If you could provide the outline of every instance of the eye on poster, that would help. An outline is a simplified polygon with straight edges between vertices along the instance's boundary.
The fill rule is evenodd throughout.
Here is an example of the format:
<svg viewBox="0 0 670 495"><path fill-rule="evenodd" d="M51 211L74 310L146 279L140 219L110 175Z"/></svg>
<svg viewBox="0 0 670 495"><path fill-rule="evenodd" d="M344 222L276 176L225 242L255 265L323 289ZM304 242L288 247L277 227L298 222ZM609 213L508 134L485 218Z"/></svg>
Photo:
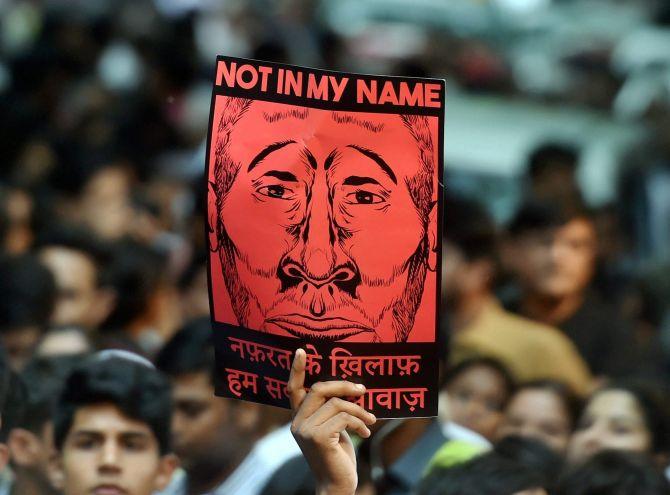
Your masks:
<svg viewBox="0 0 670 495"><path fill-rule="evenodd" d="M295 349L302 346L307 352L307 386L316 381L344 379L365 384L368 392L357 402L380 418L433 416L437 414L439 275L440 271L443 151L444 81L334 72L219 56L212 98L207 151L209 286L217 364L216 395L288 407L286 385Z"/></svg>

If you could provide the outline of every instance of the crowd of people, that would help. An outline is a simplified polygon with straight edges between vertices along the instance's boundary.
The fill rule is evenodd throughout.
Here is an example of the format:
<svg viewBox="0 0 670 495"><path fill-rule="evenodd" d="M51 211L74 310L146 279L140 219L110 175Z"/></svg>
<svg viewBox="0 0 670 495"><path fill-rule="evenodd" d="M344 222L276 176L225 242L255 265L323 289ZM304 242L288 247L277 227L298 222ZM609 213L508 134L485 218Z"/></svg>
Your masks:
<svg viewBox="0 0 670 495"><path fill-rule="evenodd" d="M297 351L289 383L292 411L214 396L215 370L207 279L205 144L216 53L340 70L365 70L364 48L324 21L321 3L303 0L218 2L162 0L77 2L16 0L0 3L0 158L0 495L158 495L441 494L521 495L667 494L670 459L670 275L669 225L670 102L655 98L639 117L651 140L642 151L633 150L622 168L616 203L596 208L585 201L576 175L581 149L558 139L540 142L524 156L518 207L502 225L487 201L452 186L447 163L443 208L440 403L439 417L380 421L347 399L365 392L350 382L320 383L304 391L304 353ZM422 52L375 59L373 70L411 76L447 77L450 87L519 99L539 98L513 77L496 43L424 26L429 40ZM578 104L605 112L611 109L621 82L599 53L565 61L580 75L571 90L540 99L547 105ZM652 6L659 27L669 21L664 3L638 1Z"/></svg>

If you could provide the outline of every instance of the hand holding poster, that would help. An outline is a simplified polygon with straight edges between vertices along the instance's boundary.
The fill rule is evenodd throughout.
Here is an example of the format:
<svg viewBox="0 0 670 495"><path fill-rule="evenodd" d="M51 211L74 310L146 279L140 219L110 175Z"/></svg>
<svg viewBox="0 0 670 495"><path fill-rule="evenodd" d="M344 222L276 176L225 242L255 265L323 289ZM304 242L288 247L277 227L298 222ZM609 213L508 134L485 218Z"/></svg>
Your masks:
<svg viewBox="0 0 670 495"><path fill-rule="evenodd" d="M437 414L437 333L439 292L442 147L444 81L337 73L219 56L213 93L207 154L210 294L217 360L217 394L288 407L286 384L294 351L300 346L307 351L307 386L316 381L343 379L363 383L369 391L358 402L379 417L430 416Z"/></svg>

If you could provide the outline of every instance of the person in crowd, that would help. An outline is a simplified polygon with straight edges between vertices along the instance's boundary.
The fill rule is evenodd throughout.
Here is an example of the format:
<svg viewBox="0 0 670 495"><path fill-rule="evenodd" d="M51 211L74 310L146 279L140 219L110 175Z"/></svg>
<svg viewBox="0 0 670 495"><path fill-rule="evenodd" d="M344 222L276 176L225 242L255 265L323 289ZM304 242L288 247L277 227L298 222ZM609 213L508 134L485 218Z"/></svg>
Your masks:
<svg viewBox="0 0 670 495"><path fill-rule="evenodd" d="M542 443L532 439L511 436L502 440L490 451L463 462L446 467L437 467L428 472L418 490L418 495L467 495L471 494L486 495L510 495L520 493L527 495L546 495L547 491L553 484L561 469L561 458Z"/></svg>
<svg viewBox="0 0 670 495"><path fill-rule="evenodd" d="M496 434L497 438L501 439L514 435L536 439L542 442L559 454L565 454L569 440L576 422L580 405L578 399L567 386L560 382L548 380L542 380L519 384L509 400Z"/></svg>
<svg viewBox="0 0 670 495"><path fill-rule="evenodd" d="M443 296L449 325L451 329L451 362L456 363L473 356L488 356L499 360L507 367L517 381L525 381L548 378L565 381L579 394L586 394L590 386L591 378L586 365L573 345L559 330L510 313L503 309L493 293L493 287L497 264L497 251L496 232L492 221L480 205L473 201L446 195L443 226L443 263L444 269Z"/></svg>
<svg viewBox="0 0 670 495"><path fill-rule="evenodd" d="M494 439L495 435L503 416L503 411L514 390L514 383L505 367L496 360L489 358L472 358L461 362L446 372L443 388L447 396L447 417L453 422L477 433L490 441Z"/></svg>
<svg viewBox="0 0 670 495"><path fill-rule="evenodd" d="M148 495L167 486L178 463L171 449L171 418L172 404L169 382L144 358L122 351L103 351L92 356L73 370L66 380L54 412L54 443L57 453L50 467L51 482L66 495L87 495L93 493L121 493L129 495Z"/></svg>
<svg viewBox="0 0 670 495"><path fill-rule="evenodd" d="M565 143L555 142L544 142L531 151L528 158L527 167L531 197L541 200L563 203L572 203L581 202L581 193L575 175L579 159L578 150L573 146Z"/></svg>
<svg viewBox="0 0 670 495"><path fill-rule="evenodd" d="M56 291L53 275L34 255L26 254L17 256L0 255L0 324L0 339L13 369L20 370L29 360L36 346L47 329L56 295Z"/></svg>
<svg viewBox="0 0 670 495"><path fill-rule="evenodd" d="M116 294L115 306L108 316L101 324L101 337L98 345L104 348L122 347L154 357L158 351L177 330L181 324L181 309L176 291L167 272L167 256L159 250L131 239L125 239L114 244L112 259L107 274L108 282Z"/></svg>
<svg viewBox="0 0 670 495"><path fill-rule="evenodd" d="M595 455L583 463L569 470L560 478L555 494L560 495L666 495L670 494L670 485L665 477L645 454L616 451L604 451Z"/></svg>
<svg viewBox="0 0 670 495"><path fill-rule="evenodd" d="M78 227L64 226L57 226L48 231L43 232L36 242L37 253L40 259L54 276L58 293L50 324L57 326L77 326L89 332L95 332L113 310L115 303L115 293L106 281L105 272L110 262L110 254L105 244L99 241L89 232Z"/></svg>
<svg viewBox="0 0 670 495"><path fill-rule="evenodd" d="M277 435L272 436L274 432L254 446L267 432L262 426L263 422L263 410L261 405L244 401L226 400L215 396L214 381L215 367L210 318L199 318L188 323L168 342L157 357L156 362L159 369L169 376L172 382L175 407L173 418L173 430L175 451L179 456L186 474L184 479L175 482L172 493L187 494L230 494L251 495L258 493L272 473L284 460L297 453L298 449L291 437L288 428L278 430Z"/></svg>
<svg viewBox="0 0 670 495"><path fill-rule="evenodd" d="M54 453L52 412L55 408L59 393L66 377L81 360L81 356L65 356L39 359L31 361L21 374L26 390L22 417L9 433L8 443L14 477L11 486L11 493L26 495L56 495L60 492L53 487L49 478L49 461Z"/></svg>
<svg viewBox="0 0 670 495"><path fill-rule="evenodd" d="M617 310L607 305L590 288L594 275L597 250L597 239L593 222L587 210L579 205L531 201L521 207L508 227L513 255L508 261L512 270L517 276L521 291L519 299L511 305L522 314L537 321L559 327L573 342L596 376L623 376L636 372L642 372L643 364L649 369L648 373L656 374L658 366L652 361L637 354L631 325L619 316Z"/></svg>
<svg viewBox="0 0 670 495"><path fill-rule="evenodd" d="M567 458L570 463L579 463L603 450L610 449L639 452L653 456L661 463L666 461L670 452L670 411L667 400L667 395L647 384L633 382L611 383L596 391L588 400L580 417L567 448Z"/></svg>

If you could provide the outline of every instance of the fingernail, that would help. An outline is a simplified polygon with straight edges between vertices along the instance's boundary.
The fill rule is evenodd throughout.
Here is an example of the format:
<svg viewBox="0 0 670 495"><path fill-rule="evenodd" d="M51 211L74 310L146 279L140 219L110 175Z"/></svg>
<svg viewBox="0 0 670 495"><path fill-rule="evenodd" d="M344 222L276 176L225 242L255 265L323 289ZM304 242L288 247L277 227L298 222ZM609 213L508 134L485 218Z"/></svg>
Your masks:
<svg viewBox="0 0 670 495"><path fill-rule="evenodd" d="M365 386L361 384L357 384L356 387L358 390L363 391L365 390Z"/></svg>
<svg viewBox="0 0 670 495"><path fill-rule="evenodd" d="M376 417L373 413L369 413L372 421L376 421L377 418Z"/></svg>

